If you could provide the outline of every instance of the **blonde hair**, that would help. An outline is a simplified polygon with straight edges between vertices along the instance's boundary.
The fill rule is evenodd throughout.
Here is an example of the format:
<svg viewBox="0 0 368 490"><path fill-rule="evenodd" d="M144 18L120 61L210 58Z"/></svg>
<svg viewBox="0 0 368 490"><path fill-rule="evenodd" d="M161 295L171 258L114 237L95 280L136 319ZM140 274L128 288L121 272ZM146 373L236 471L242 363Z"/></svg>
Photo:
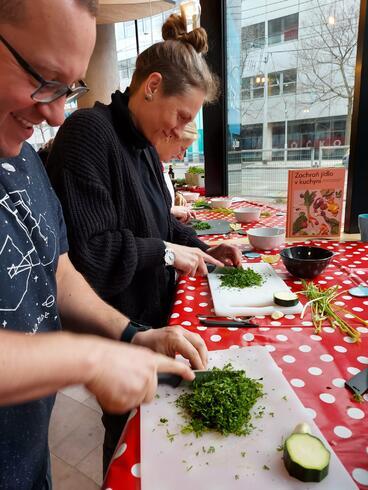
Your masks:
<svg viewBox="0 0 368 490"><path fill-rule="evenodd" d="M171 14L162 27L162 34L164 41L154 44L144 51L137 57L135 70L131 81L130 90L133 95L152 72L159 72L162 76L163 95L169 96L183 94L191 88L197 88L205 93L205 102L213 102L218 99L219 85L217 76L211 72L203 55L208 51L207 32L202 28L197 28L187 34L186 29L186 23L184 18L176 14Z"/></svg>
<svg viewBox="0 0 368 490"><path fill-rule="evenodd" d="M190 121L185 127L182 135L181 140L189 140L193 142L197 140L198 138L198 133L197 126L195 122L196 121Z"/></svg>

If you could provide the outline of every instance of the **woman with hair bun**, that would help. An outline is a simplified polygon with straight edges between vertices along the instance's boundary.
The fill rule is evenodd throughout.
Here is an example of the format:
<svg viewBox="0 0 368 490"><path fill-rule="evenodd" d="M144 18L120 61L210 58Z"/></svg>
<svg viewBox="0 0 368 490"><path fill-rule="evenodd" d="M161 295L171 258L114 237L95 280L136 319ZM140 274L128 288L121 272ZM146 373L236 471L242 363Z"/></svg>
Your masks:
<svg viewBox="0 0 368 490"><path fill-rule="evenodd" d="M67 119L57 134L48 161L49 175L62 204L67 225L71 260L102 298L135 321L157 328L167 324L175 288L175 271L191 275L207 273L206 263L240 265L241 256L239 250L231 245L210 247L198 239L192 229L182 224L170 214L170 197L164 181L159 157L154 147L160 139L169 137L180 138L187 123L193 120L203 103L215 101L218 93L218 80L210 71L203 55L208 49L206 30L199 28L187 34L184 19L177 15L171 15L162 27L164 41L154 44L138 56L130 87L123 93L116 91L112 96L112 104L106 105L97 102L93 108L78 110ZM105 415L103 419L106 429L104 449L104 471L106 469L124 425L125 418ZM181 327L173 327L173 335L183 334Z"/></svg>

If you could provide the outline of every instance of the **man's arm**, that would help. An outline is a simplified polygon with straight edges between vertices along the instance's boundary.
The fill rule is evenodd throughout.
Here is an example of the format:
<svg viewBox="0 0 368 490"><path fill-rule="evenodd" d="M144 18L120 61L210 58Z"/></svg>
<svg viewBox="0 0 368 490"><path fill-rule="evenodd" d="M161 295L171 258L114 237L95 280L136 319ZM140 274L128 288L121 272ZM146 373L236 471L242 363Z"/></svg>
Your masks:
<svg viewBox="0 0 368 490"><path fill-rule="evenodd" d="M70 261L67 254L63 254L59 259L56 275L58 292L57 297L58 307L62 322L63 328L75 332L93 334L112 339L120 339L122 333L129 321L129 319L106 303L98 296L79 272L78 272Z"/></svg>
<svg viewBox="0 0 368 490"><path fill-rule="evenodd" d="M83 384L96 396L103 408L113 413L121 413L148 401L152 400L157 386L157 372L172 372L190 380L195 376L186 365L142 347L137 347L93 336L77 335L66 333L49 333L27 336L22 333L3 331L0 335L0 366L1 372L0 395L0 405L6 405L25 402L55 393L58 389L73 384Z"/></svg>

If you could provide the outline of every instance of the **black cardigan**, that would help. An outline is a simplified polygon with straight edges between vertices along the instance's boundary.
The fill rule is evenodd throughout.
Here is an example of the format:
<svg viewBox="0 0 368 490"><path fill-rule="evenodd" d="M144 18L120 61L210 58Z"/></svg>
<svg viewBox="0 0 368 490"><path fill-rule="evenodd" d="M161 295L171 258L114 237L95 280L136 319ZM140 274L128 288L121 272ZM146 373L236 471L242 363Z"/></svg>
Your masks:
<svg viewBox="0 0 368 490"><path fill-rule="evenodd" d="M117 92L118 96L125 101L126 110L120 111L118 122L112 105L97 104L94 108L78 110L67 119L55 138L48 162L49 175L63 207L68 233L71 260L101 297L132 319L159 327L167 323L173 292L172 274L164 264L164 244L151 209L144 196L144 188L137 172L137 159L142 149L149 152L165 206L168 223L168 242L199 247L204 251L209 247L201 242L190 227L183 225L170 214L170 198L164 179L157 152L133 126L127 106L128 97Z"/></svg>

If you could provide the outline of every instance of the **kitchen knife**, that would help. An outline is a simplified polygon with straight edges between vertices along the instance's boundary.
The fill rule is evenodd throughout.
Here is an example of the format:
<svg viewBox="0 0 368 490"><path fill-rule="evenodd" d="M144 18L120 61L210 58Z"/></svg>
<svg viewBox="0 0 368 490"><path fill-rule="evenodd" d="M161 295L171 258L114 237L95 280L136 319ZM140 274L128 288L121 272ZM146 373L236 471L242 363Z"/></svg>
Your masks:
<svg viewBox="0 0 368 490"><path fill-rule="evenodd" d="M174 387L175 388L179 386L190 386L194 380L192 381L185 380L179 375L168 373L158 373L158 384L162 384ZM195 374L195 379L199 380L200 379L204 379L212 372L205 370L192 370Z"/></svg>
<svg viewBox="0 0 368 490"><path fill-rule="evenodd" d="M257 324L245 321L241 321L221 320L206 320L204 319L199 321L205 326L212 327L226 327L247 328L251 328L253 327L256 328L260 326Z"/></svg>

